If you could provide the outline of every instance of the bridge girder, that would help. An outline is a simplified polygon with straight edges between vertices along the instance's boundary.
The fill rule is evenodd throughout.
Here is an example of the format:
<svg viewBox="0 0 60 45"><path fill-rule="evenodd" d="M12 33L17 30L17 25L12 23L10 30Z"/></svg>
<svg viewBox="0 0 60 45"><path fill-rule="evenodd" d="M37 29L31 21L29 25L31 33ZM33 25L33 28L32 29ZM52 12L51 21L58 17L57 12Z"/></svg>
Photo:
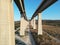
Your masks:
<svg viewBox="0 0 60 45"><path fill-rule="evenodd" d="M32 20L35 16L36 18L37 14L42 12L50 6L58 0L43 0L41 4L39 5L37 9L34 13L31 19Z"/></svg>
<svg viewBox="0 0 60 45"><path fill-rule="evenodd" d="M14 1L16 4L20 12L20 13L22 17L22 13L24 18L26 21L27 19L27 18L24 5L24 0L14 0Z"/></svg>

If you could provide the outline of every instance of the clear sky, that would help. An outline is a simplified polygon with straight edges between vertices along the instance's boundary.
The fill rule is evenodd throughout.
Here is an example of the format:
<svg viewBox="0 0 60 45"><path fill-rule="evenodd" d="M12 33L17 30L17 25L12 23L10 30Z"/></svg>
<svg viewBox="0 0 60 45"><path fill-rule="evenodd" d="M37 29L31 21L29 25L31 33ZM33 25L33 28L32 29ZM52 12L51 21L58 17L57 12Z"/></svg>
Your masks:
<svg viewBox="0 0 60 45"><path fill-rule="evenodd" d="M58 1L46 9L42 12L42 19L45 20L60 20L60 0L58 0ZM25 8L26 14L28 19L30 19L37 8L42 1L43 0L24 0ZM15 3L13 4L14 8L14 19L15 21L20 20L20 15L21 15L18 8L17 7Z"/></svg>

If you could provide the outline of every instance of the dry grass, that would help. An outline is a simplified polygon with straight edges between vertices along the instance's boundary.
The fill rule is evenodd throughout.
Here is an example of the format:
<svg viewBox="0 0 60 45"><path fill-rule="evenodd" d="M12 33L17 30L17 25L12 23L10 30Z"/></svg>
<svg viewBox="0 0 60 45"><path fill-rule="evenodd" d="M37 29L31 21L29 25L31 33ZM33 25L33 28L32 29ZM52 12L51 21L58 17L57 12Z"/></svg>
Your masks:
<svg viewBox="0 0 60 45"><path fill-rule="evenodd" d="M60 27L47 25L43 25L43 30L50 34L51 35L59 39L60 39Z"/></svg>
<svg viewBox="0 0 60 45"><path fill-rule="evenodd" d="M45 33L43 32L43 35L39 35L38 37L37 33L38 31L37 30L33 30L32 26L30 26L31 30L31 34L32 34L34 39L36 43L36 45L60 45L60 43L54 40ZM46 31L47 33L56 38L60 40L60 21L51 21L49 20L44 22L43 20L43 25L44 23L43 27L43 31ZM19 22L16 22L15 27L15 28L19 27L20 23L19 25ZM37 23L36 24L37 26ZM45 26L45 24L46 24L46 25Z"/></svg>
<svg viewBox="0 0 60 45"><path fill-rule="evenodd" d="M38 37L37 32L37 30L33 30L32 28L31 33L32 34L34 39L36 43L36 45L60 45L60 43L56 41L51 38L45 33L43 32L43 35L39 35ZM58 39L60 39L60 35L59 37L60 33L60 27L53 26L47 25L43 25L43 31L46 31L48 33L52 36ZM56 35L57 35L57 36L56 37Z"/></svg>

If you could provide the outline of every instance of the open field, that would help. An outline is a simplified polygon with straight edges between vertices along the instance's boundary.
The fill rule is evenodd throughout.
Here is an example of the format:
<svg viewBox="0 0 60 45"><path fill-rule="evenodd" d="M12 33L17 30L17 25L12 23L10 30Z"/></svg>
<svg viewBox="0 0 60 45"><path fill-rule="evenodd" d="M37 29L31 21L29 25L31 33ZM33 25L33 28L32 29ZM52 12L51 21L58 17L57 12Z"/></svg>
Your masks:
<svg viewBox="0 0 60 45"><path fill-rule="evenodd" d="M50 34L51 35L59 39L60 41L60 27L47 25L43 25L43 30Z"/></svg>
<svg viewBox="0 0 60 45"><path fill-rule="evenodd" d="M43 20L43 35L39 35L38 37L37 33L37 29L35 30L31 29L31 33L35 41L36 45L60 45L60 21L58 20L59 21L55 20ZM20 23L19 25L19 21L17 22L15 22L15 26L16 28L19 27ZM36 24L37 26L37 23Z"/></svg>
<svg viewBox="0 0 60 45"><path fill-rule="evenodd" d="M37 30L31 30L31 32L33 36L36 43L36 45L60 45L60 28L55 26L45 25L43 25L43 35L38 36L37 34Z"/></svg>

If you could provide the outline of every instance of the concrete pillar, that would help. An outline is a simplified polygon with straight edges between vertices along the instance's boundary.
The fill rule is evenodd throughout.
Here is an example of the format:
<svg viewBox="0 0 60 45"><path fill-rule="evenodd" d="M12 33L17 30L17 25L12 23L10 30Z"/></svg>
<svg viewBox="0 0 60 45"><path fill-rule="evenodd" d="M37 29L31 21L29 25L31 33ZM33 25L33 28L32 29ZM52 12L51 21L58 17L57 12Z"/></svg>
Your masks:
<svg viewBox="0 0 60 45"><path fill-rule="evenodd" d="M38 13L38 35L42 35L42 24L41 13Z"/></svg>
<svg viewBox="0 0 60 45"><path fill-rule="evenodd" d="M32 29L33 27L33 20L32 18L31 23Z"/></svg>
<svg viewBox="0 0 60 45"><path fill-rule="evenodd" d="M28 21L25 20L23 16L21 17L20 28L20 35L23 36L25 35L25 33L28 23L29 25Z"/></svg>
<svg viewBox="0 0 60 45"><path fill-rule="evenodd" d="M24 23L23 25L24 21L24 17L21 17L20 26L20 35L25 35L25 33L24 30L25 32L24 27Z"/></svg>
<svg viewBox="0 0 60 45"><path fill-rule="evenodd" d="M36 21L34 16L33 21L33 29L36 29Z"/></svg>
<svg viewBox="0 0 60 45"><path fill-rule="evenodd" d="M0 0L0 45L15 45L15 39L14 28L14 24L13 11L13 6L11 2L11 0Z"/></svg>

